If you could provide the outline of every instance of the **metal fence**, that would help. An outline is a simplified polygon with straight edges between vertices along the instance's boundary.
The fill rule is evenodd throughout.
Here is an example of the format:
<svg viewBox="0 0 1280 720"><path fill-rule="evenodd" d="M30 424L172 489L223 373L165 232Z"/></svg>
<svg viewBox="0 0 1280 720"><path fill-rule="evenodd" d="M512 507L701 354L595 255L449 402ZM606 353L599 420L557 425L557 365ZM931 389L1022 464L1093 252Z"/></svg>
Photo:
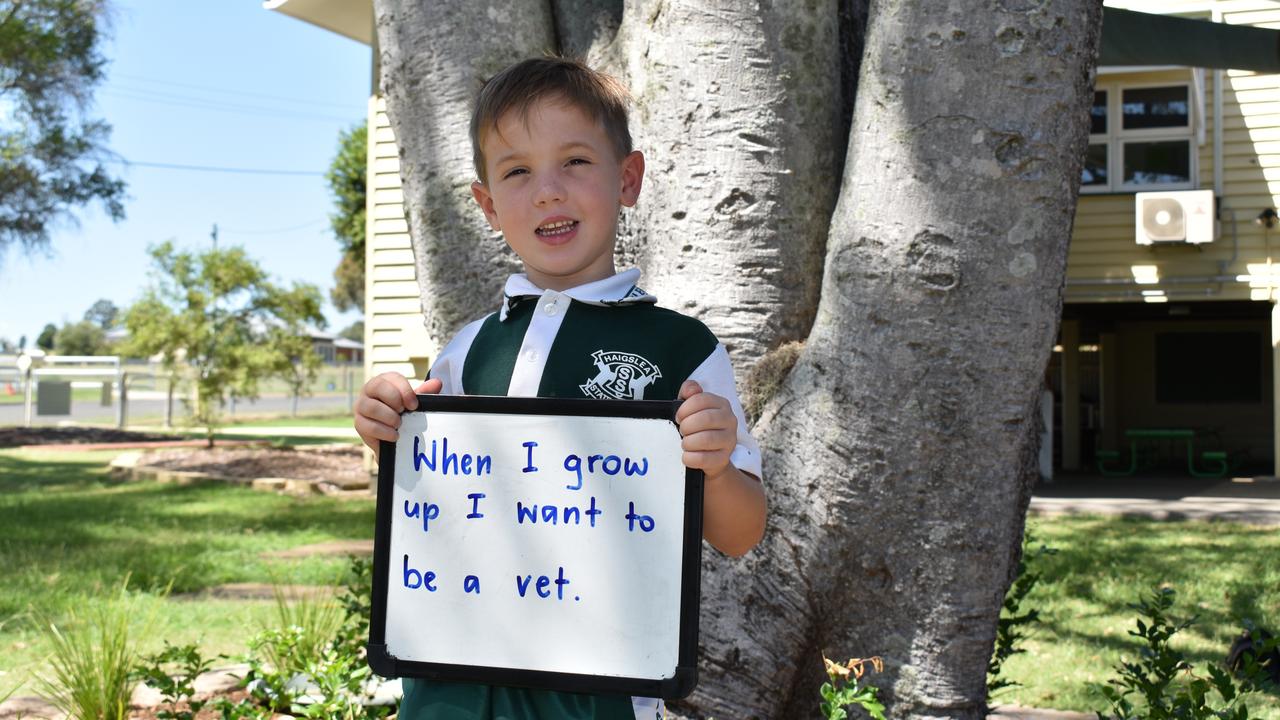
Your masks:
<svg viewBox="0 0 1280 720"><path fill-rule="evenodd" d="M183 366L170 373L160 364L134 360L123 360L117 356L47 356L41 357L0 355L0 391L10 397L21 394L21 422L29 427L36 416L70 416L73 403L95 402L99 407L112 407L115 426L123 428L128 422L131 401L163 402L163 417L166 427L173 424L175 399L182 401L191 393L191 384L184 379L193 376L192 368ZM363 365L359 363L324 364L312 382L301 395L336 398L345 396L345 407L350 407L356 390L363 381ZM259 384L262 396L292 397L290 412L297 413L299 397L284 380L268 379ZM234 397L230 402L229 413L234 416L236 410ZM10 416L0 424L16 420Z"/></svg>

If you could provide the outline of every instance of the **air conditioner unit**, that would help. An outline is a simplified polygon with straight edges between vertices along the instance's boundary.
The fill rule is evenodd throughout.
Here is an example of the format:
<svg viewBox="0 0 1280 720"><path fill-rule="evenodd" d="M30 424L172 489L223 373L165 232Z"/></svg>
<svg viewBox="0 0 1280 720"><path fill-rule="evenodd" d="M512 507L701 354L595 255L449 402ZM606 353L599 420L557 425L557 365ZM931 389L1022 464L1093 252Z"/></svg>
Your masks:
<svg viewBox="0 0 1280 720"><path fill-rule="evenodd" d="M1136 242L1140 245L1175 243L1200 244L1213 242L1215 235L1215 198L1212 190L1141 192L1135 194L1135 210Z"/></svg>

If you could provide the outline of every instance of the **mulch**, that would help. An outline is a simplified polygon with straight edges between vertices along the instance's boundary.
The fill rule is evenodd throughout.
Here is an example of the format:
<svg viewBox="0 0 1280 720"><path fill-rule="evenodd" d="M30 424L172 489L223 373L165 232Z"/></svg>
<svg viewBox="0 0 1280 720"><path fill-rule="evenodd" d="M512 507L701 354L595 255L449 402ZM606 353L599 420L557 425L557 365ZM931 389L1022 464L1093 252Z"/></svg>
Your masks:
<svg viewBox="0 0 1280 720"><path fill-rule="evenodd" d="M369 483L369 474L363 469L361 448L346 444L314 448L291 449L228 447L220 444L213 448L175 448L148 452L139 459L136 466L210 474L225 477L251 479L268 477L297 479L331 483L340 487L366 487Z"/></svg>
<svg viewBox="0 0 1280 720"><path fill-rule="evenodd" d="M47 426L27 427L0 427L0 448L7 448L27 446L62 446L107 445L114 446L137 443L170 442L174 441L174 436L170 435L119 430L110 428L88 427L51 427Z"/></svg>

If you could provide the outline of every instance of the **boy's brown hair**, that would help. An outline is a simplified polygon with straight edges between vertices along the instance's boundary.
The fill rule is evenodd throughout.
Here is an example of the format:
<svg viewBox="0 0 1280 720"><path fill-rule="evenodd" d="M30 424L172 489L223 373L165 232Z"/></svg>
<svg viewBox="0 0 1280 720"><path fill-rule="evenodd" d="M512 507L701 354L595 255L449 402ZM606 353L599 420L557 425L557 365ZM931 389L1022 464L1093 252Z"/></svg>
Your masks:
<svg viewBox="0 0 1280 720"><path fill-rule="evenodd" d="M498 121L508 113L515 112L521 120L525 120L534 103L544 99L557 99L577 108L602 126L620 159L633 151L628 125L627 107L631 97L625 86L613 77L594 70L578 59L550 56L528 59L509 66L488 80L481 88L471 120L470 132L475 170L481 182L487 182L481 139L483 133L496 129Z"/></svg>

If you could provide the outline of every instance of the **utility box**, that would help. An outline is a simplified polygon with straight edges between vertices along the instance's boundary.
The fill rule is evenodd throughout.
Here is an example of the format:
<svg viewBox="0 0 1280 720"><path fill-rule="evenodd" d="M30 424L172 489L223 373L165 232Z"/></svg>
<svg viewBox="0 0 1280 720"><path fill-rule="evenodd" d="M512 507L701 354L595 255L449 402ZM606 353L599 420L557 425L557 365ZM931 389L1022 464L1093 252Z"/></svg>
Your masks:
<svg viewBox="0 0 1280 720"><path fill-rule="evenodd" d="M36 414L41 416L52 415L71 415L71 400L72 390L70 381L51 381L43 380L36 383L37 401L36 406Z"/></svg>

